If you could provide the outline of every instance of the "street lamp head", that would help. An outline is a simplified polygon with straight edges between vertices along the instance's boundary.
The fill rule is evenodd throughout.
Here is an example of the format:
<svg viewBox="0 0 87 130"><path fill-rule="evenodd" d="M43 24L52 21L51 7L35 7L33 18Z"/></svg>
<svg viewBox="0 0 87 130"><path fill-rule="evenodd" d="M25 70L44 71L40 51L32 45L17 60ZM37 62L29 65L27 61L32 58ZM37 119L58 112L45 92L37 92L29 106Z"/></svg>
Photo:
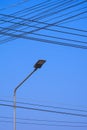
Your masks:
<svg viewBox="0 0 87 130"><path fill-rule="evenodd" d="M47 60L38 60L34 66L35 69L41 68L42 66L46 61Z"/></svg>

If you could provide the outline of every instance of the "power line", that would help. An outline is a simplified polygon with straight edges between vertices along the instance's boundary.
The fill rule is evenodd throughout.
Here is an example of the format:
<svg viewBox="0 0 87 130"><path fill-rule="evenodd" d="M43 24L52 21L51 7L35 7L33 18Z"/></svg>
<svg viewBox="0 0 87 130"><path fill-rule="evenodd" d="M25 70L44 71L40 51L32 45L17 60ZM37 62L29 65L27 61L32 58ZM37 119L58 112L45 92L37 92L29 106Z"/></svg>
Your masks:
<svg viewBox="0 0 87 130"><path fill-rule="evenodd" d="M38 20L40 18L41 19L45 17L45 18L55 14L58 14L59 13L67 10L75 7L83 4L87 2L85 1L81 1L83 2L80 2L70 6L64 8L53 12L51 13L47 13L49 14L44 15L41 17L35 18L35 20Z"/></svg>
<svg viewBox="0 0 87 130"><path fill-rule="evenodd" d="M34 18L34 20L36 15L32 16L34 17L31 17L28 19L33 19ZM26 16L28 14L25 15L22 14L22 17ZM62 6L66 4L64 3L62 4L60 5ZM31 13L30 12L28 13L30 16ZM41 12L41 16L43 13L45 12ZM35 12L38 12L36 11L34 11L34 13L35 15ZM41 8L40 11L43 11ZM40 14L37 14L38 17ZM13 19L9 21L15 20ZM46 13L48 12L46 11L45 11ZM23 21L20 22L23 23ZM59 5L59 3L57 4ZM54 6L53 8L55 8ZM54 3L54 5L55 5L55 4ZM52 6L53 6L53 5L52 4ZM60 6L58 6L58 7L59 7ZM51 10L52 12L52 9ZM49 9L49 11L50 11L50 10ZM39 17L39 19L40 19L40 18ZM14 27L14 26L13 25L13 27ZM16 27L16 26L15 25L15 27Z"/></svg>
<svg viewBox="0 0 87 130"><path fill-rule="evenodd" d="M46 30L54 31L62 33L70 34L80 36L87 37L87 35L80 34L68 32L64 31L60 31L55 29L48 29ZM47 37L51 37L64 40L69 40L75 42L79 42L87 44L85 43L87 42L82 41L69 39L65 38L62 38L50 36L46 36ZM58 27L60 27L68 29L72 29L78 31L87 32L84 30L76 29L68 27L60 26ZM46 35L41 34L37 34L33 33L32 34L45 36ZM33 27L33 26L26 24L24 24L24 26L28 26ZM31 33L28 31L29 32L24 32L25 34L29 33L27 34ZM36 26L35 26L35 28L40 28ZM7 31L7 29L11 30L12 29L6 28ZM14 24L18 24L20 23L16 23ZM13 31L17 31L19 30L15 30ZM45 22L44 24L46 24ZM18 18L18 17L17 16L17 18ZM2 29L3 29L3 28L2 27ZM5 31L5 28L4 29ZM20 30L20 32L21 32L21 31Z"/></svg>
<svg viewBox="0 0 87 130"><path fill-rule="evenodd" d="M46 122L49 123L47 122L52 123L61 123L74 124L87 124L87 122L80 122L82 121L78 122L76 121L72 121L58 120L52 120L42 119L28 118L21 118L19 117L15 119L18 119L16 120L29 121L42 122ZM13 117L1 116L0 119L11 119L12 121Z"/></svg>
<svg viewBox="0 0 87 130"><path fill-rule="evenodd" d="M70 14L70 15L75 12L76 13L78 11L80 11L86 8L87 10L87 6L80 8L73 11L69 11L69 12L55 17L54 18L55 19L58 19L62 17L67 16ZM63 24L74 21L79 19L81 18L75 18L74 20L70 20L67 22L63 22ZM49 22L50 21L54 19L52 17L50 20L49 18ZM44 22L47 22L48 20L46 21Z"/></svg>
<svg viewBox="0 0 87 130"><path fill-rule="evenodd" d="M0 32L1 36L2 34L8 36L14 37L27 39L32 40L33 40L46 43L54 44L59 45L72 47L76 48L87 49L87 46L74 44L62 42L55 41L41 38L33 37L29 36L25 36L22 34L19 35L5 32L1 31Z"/></svg>
<svg viewBox="0 0 87 130"><path fill-rule="evenodd" d="M67 18L65 18L59 21L53 23L53 25L61 23L63 21L67 21L65 20L71 19L85 13L87 13L87 11L83 11L83 12L77 14L69 17ZM39 30L44 29L51 26L52 25L47 25L43 27L40 28L42 29L36 29L32 31L31 30L31 34L33 32L35 32ZM87 1L85 1L83 2L78 3L81 4L85 2ZM72 6L77 6L78 4L74 5ZM69 8L72 7L71 5Z"/></svg>
<svg viewBox="0 0 87 130"><path fill-rule="evenodd" d="M63 0L63 2L58 4L58 6L56 3L56 6L51 8L52 9L48 9L43 12L39 13L38 16L40 17L35 16L37 17L34 16L34 19L37 20L51 16L57 13L59 13L65 9L66 11L66 8L62 9L59 10L59 8L64 6L68 4L68 3L72 3L71 2L70 0L65 2ZM56 10L57 8L57 11L55 11ZM28 15L27 13L26 15ZM53 11L54 9L54 12ZM32 18L31 17L31 19L32 19Z"/></svg>
<svg viewBox="0 0 87 130"><path fill-rule="evenodd" d="M17 25L30 27L41 28L39 26L31 25L27 23L22 23L11 21L4 19L0 19L0 21L4 21L5 23L8 22L6 23L10 22L9 23L17 24ZM86 30L82 30L82 29L75 28L64 26L58 25L54 25L54 27L58 27L67 29L72 30L83 32L87 32ZM48 25L46 24L53 25L45 22L42 22L36 21L20 18L22 17L15 17L15 19L20 19L24 20L28 22L28 21L31 22L41 24ZM54 31L58 31L56 30L54 30L47 28L45 29L47 30ZM9 17L13 17L15 16L5 15L7 18ZM9 28L9 27L8 26L8 28ZM11 29L12 29L12 28L11 27Z"/></svg>
<svg viewBox="0 0 87 130"><path fill-rule="evenodd" d="M59 5L62 6L66 4L66 2L62 4ZM32 17L29 18L31 19L34 17L34 20L36 18L34 16ZM42 16L43 13L45 12L41 12L41 14ZM39 17L38 19L42 19L41 18L40 16ZM25 16L24 14L22 17ZM46 13L48 12L46 11L45 11ZM60 11L62 11L61 9ZM39 14L37 15L40 15L40 14ZM69 0L69 2L70 2L70 1ZM58 7L59 7L59 6L58 5ZM53 6L53 8L54 8L54 7ZM52 12L52 9L51 10ZM50 11L50 10L49 9L49 11ZM35 12L34 11L34 13L35 13ZM51 14L52 14L52 13L51 12Z"/></svg>
<svg viewBox="0 0 87 130"><path fill-rule="evenodd" d="M3 15L7 17L12 17L16 19L20 19L24 20L28 22L35 22L35 23L47 25L57 27L63 28L67 29L72 30L83 32L87 32L86 30L78 29L64 26L51 24L43 22L39 22L35 20L30 20L19 17L17 17L9 15ZM3 19L3 20L0 19L0 21L2 21L12 23L22 26L32 27L37 28L39 29L40 27L39 26L31 25L27 24L29 23L23 23L15 22ZM70 34L80 36L87 37L86 35L79 34L75 33L68 32L60 31L56 29L45 28L47 29L44 30L48 30L56 32L63 32L67 34L67 33ZM2 15L4 14L0 14L1 15ZM12 29L12 28L11 27L11 29Z"/></svg>
<svg viewBox="0 0 87 130"><path fill-rule="evenodd" d="M83 117L87 118L87 115L85 114L81 114L68 112L64 112L52 110L44 109L37 108L31 107L17 106L15 107L18 108L22 108L20 109L30 110L43 112L52 113L64 115L68 115L72 116ZM3 104L0 103L1 106L9 107L13 108L14 106L13 105L5 104L1 103Z"/></svg>
<svg viewBox="0 0 87 130"><path fill-rule="evenodd" d="M50 105L46 105L33 103L20 102L16 102L16 103L26 105L30 105L40 107L50 108L54 109L58 109L67 110L74 111L83 112L87 112L86 110L79 109L71 108L63 107ZM13 103L13 101L5 100L1 100L0 98L0 101L5 102Z"/></svg>
<svg viewBox="0 0 87 130"><path fill-rule="evenodd" d="M14 27L15 27L15 26L14 25Z"/></svg>
<svg viewBox="0 0 87 130"><path fill-rule="evenodd" d="M72 8L72 7L77 5L80 4L84 3L85 1L81 3L77 3L76 5L70 6L66 8L59 10L58 12L59 14L59 11L65 11L67 9ZM67 2L65 3L64 3L60 6L64 6ZM39 17L36 18L41 19L41 17L39 16ZM52 11L52 9L48 11L48 12L51 11ZM45 12L42 12L41 15L43 14ZM21 17L25 16L26 15L22 15ZM47 10L45 11L47 14ZM58 9L60 7L59 5ZM51 12L50 16L52 14ZM32 17L31 17L29 18L34 18ZM69 1L68 2L72 2L70 1ZM27 15L30 13L26 14ZM54 7L53 9L55 9ZM39 15L40 15L40 14L37 14ZM35 13L35 12L34 11L34 13Z"/></svg>
<svg viewBox="0 0 87 130"><path fill-rule="evenodd" d="M54 25L62 23L64 21L66 21L75 17L79 16L79 15L87 13L87 11L83 11L83 12L77 14L69 17L67 18L65 18L59 21L52 23ZM48 28L49 27L53 25L47 25L43 27L42 27L39 29L32 30L31 33L34 32L44 29Z"/></svg>
<svg viewBox="0 0 87 130"><path fill-rule="evenodd" d="M61 127L82 127L86 128L87 126L86 125L80 126L68 125L61 125L53 124L55 125L50 124L46 124L34 123L22 122L16 122L16 123L20 124L24 125L22 124L31 125L29 124L33 125L44 126L48 126ZM7 121L4 120L0 121L0 122L7 123L12 123L12 121Z"/></svg>
<svg viewBox="0 0 87 130"><path fill-rule="evenodd" d="M38 24L49 25L50 26L50 25L55 27L65 28L70 30L81 31L81 32L87 32L86 30L78 29L78 28L72 28L72 27L63 26L63 25L55 25L51 23L43 22L42 21L37 21L37 20L30 20L30 19L26 19L27 18L17 17L18 16L6 15L6 14L0 14L1 16L5 16L6 18L14 18L16 20L16 19L20 19L28 22L38 23ZM22 25L23 26L35 27L38 28L38 26L35 26L35 25L31 25L27 23L18 23L18 22L11 21L6 19L0 19L0 21L4 21L6 23L6 22L9 22L9 23L14 23L14 24ZM46 30L49 30L49 28L46 28ZM57 31L57 30L53 30L53 31ZM51 31L52 31L52 30Z"/></svg>
<svg viewBox="0 0 87 130"><path fill-rule="evenodd" d="M80 34L71 32L63 31L59 31L59 28L58 30L54 29L45 28L47 29L45 30L54 31L52 32L57 32L69 34L78 36L87 37L87 35ZM68 27L58 25L54 25L54 27L58 27L67 29L72 30L84 32L87 32L86 30L79 29ZM41 27L29 25L24 23L23 24L16 22L10 22L13 23L19 25L30 27L34 27L39 29ZM43 22L38 22L38 23L42 24L41 23L46 25L48 24ZM6 15L5 16L9 17L13 17L15 16L10 16ZM9 22L8 20L4 20L5 22ZM20 20L20 17L15 17L16 19L19 18ZM52 25L53 24L49 24L47 25ZM34 21L32 22L36 22L38 21ZM28 19L23 19L26 20ZM30 21L32 20L27 20ZM8 28L8 30L9 30L9 29ZM28 33L29 33L29 32L28 31Z"/></svg>
<svg viewBox="0 0 87 130"><path fill-rule="evenodd" d="M54 2L50 0L45 0L47 1L41 2L40 3L30 7L26 8L23 9L15 12L16 13L11 13L11 15L21 14L20 13L22 14L26 12L33 13L30 11L40 11L42 9L44 8L42 7L48 7L48 3L50 5L51 4L52 5L56 4L56 2L58 3L58 1L56 1ZM40 9L38 10L36 9Z"/></svg>
<svg viewBox="0 0 87 130"><path fill-rule="evenodd" d="M28 12L29 15L33 13L35 14L36 12L43 11L43 9L48 8L48 6L50 7L50 6L56 5L59 2L57 1L57 3L56 2L50 2L49 5L48 5L49 0L48 1L46 0L45 2L41 2L41 3L37 4L29 8L25 8L25 9L16 12L11 14L11 15L17 15L21 13L22 14L22 16L26 16L26 15L23 15L24 12ZM33 11L33 12L30 12L30 11ZM51 3L52 5L50 5ZM39 9L38 8L39 8ZM38 10L37 9L38 9ZM35 15L36 16L36 15ZM33 18L33 17L32 18ZM12 20L13 20L13 19Z"/></svg>
<svg viewBox="0 0 87 130"><path fill-rule="evenodd" d="M29 102L30 103L32 101L32 102L35 102L36 105L36 102L41 102L41 105L43 101L43 104L46 103L48 104L52 103L52 100L40 100L40 99L36 99L36 98L34 99L34 98L29 98L29 97L18 97L18 100L23 100L24 103L28 103ZM56 103L58 105L58 104L63 106L70 106L68 108L72 107L72 108L75 107L75 108L83 109L84 108L84 109L87 109L87 106L84 106L84 105L75 105L75 104L71 104L71 103L69 104L69 103L63 103L63 102L53 102L53 104ZM7 99L13 99L13 96L4 96L4 98L0 98L0 101L7 101L7 102L13 102L13 100L7 100ZM50 105L50 106L54 106L54 105ZM27 102L24 102L24 101L27 101ZM22 101L20 101L21 103ZM3 99L6 98L6 99ZM19 101L18 101L19 102Z"/></svg>
<svg viewBox="0 0 87 130"><path fill-rule="evenodd" d="M51 26L53 25L49 25L49 24L45 26L38 29L32 30L30 33L38 31L42 29L44 29L50 26ZM69 18L76 17L78 15L82 14L87 12L87 11L83 11L85 12L82 12L73 16L71 16L65 19L62 20L64 20L71 19ZM52 24L54 24L54 25L63 21L61 20Z"/></svg>
<svg viewBox="0 0 87 130"><path fill-rule="evenodd" d="M67 8L62 9L57 12L58 13L62 11L64 11L68 9L73 7L74 6L76 6L85 2L86 1L82 2L81 2L72 6L67 7ZM34 18L33 20L41 19L41 17L39 16L38 18ZM61 3L59 7L63 5L65 5L65 3L62 4ZM43 12L41 12L41 14L42 16ZM30 17L31 20L33 17ZM46 13L48 12L46 11L45 11ZM55 9L54 6L53 8ZM40 14L37 14L39 15L40 15ZM51 11L52 11L52 10L51 9ZM52 16L52 13L51 14ZM23 17L23 16L22 15L22 17Z"/></svg>
<svg viewBox="0 0 87 130"><path fill-rule="evenodd" d="M39 33L31 33L34 35L39 36L43 36L47 38L51 38L63 40L67 41L71 41L74 42L87 44L87 42L82 41L78 40L71 39L67 38L64 38L56 36L47 35ZM20 32L18 33L29 34L29 31L24 32L26 31L24 31L11 29L10 28L6 28L0 27L0 28L5 30L14 31L15 33Z"/></svg>
<svg viewBox="0 0 87 130"><path fill-rule="evenodd" d="M80 29L71 27L69 27L61 25L54 25L58 27L67 29L72 30L83 32L87 32L87 30Z"/></svg>
<svg viewBox="0 0 87 130"><path fill-rule="evenodd" d="M64 4L65 5L63 2L62 6ZM71 7L70 5L69 9ZM60 11L62 11L61 9ZM80 4L80 3L79 2L79 4ZM58 7L59 7L59 6L58 5ZM66 7L66 9L67 9L67 8ZM41 12L41 14L42 14L42 13Z"/></svg>
<svg viewBox="0 0 87 130"><path fill-rule="evenodd" d="M46 3L45 8L41 8L39 7L39 9L38 10L36 10L36 12L35 11L34 9L33 12L30 12L30 11L25 9L26 12L28 12L27 14L23 15L23 12L22 12L22 16L21 17L27 16L28 14L30 15L31 14L34 13L35 14L36 12L42 11L41 13L40 13L37 16L41 17L42 16L42 14L45 14L46 13L47 14L47 12L49 12L52 11L53 9L59 8L65 6L67 4L71 2L70 0L67 1L65 2L62 0L60 4L58 1L57 2L55 1L55 2L51 2L52 4L51 6L50 3L48 4ZM29 18L35 18L34 16ZM41 5L41 7L44 7ZM42 10L45 9L45 11ZM52 7L51 9L50 7ZM46 8L48 9L46 10ZM11 14L14 15L14 14ZM37 8L36 8L37 9ZM21 12L21 11L20 11ZM17 12L16 12L17 13ZM36 15L35 15L36 16ZM41 15L41 16L40 16Z"/></svg>
<svg viewBox="0 0 87 130"><path fill-rule="evenodd" d="M62 0L61 3L61 4L57 1L48 3L47 5L47 2L45 6L42 6L42 4L39 8L35 8L38 10L32 10L32 12L25 11L27 12L29 12L23 15L22 13L22 16L20 17L22 17L33 14L37 13L37 15L35 15L32 17L29 18L35 18L35 16L37 16L41 17L43 13L44 14L48 12L51 12L52 10L57 8L61 6L62 4L62 7L64 3L65 4L69 2L65 2ZM70 0L69 1L70 3ZM51 5L50 6L50 4L51 4ZM64 6L65 6L65 5L64 4ZM42 7L42 8L41 9L41 7ZM47 9L47 10L46 11L46 9ZM45 11L44 12L44 10L45 10ZM40 13L39 14L39 12L40 12Z"/></svg>

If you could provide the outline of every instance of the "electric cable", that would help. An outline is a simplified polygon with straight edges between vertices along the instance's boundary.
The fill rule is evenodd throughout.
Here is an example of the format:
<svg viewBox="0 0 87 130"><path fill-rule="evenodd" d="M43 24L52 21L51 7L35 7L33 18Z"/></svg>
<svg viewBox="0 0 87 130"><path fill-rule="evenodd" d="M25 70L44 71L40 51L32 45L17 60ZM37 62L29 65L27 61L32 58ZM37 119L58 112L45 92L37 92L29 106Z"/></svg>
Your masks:
<svg viewBox="0 0 87 130"><path fill-rule="evenodd" d="M86 30L79 29L70 27L68 27L61 25L54 25L49 23L37 21L35 20L29 20L24 18L12 16L10 15L6 15L0 14L1 15L8 17L12 17L16 19L20 19L28 22L34 22L39 24L48 25L50 26L51 25L55 27L65 28L66 29L79 31L83 32L87 32ZM38 28L40 27L34 25L30 25L27 23L20 23L16 22L3 19L3 20L0 19L0 21L3 21L6 23L7 22L14 23L12 24L17 24L21 26L33 27ZM45 29L47 30L54 31L59 31L55 29L55 30L48 28ZM75 33L75 35L76 35L76 34Z"/></svg>
<svg viewBox="0 0 87 130"><path fill-rule="evenodd" d="M16 34L8 33L1 31L0 32L1 36L2 34L8 36L14 37L27 39L32 40L33 40L46 43L54 44L59 45L72 47L77 48L83 49L87 49L87 46L74 44L62 42L55 41L41 38L34 37L28 36L26 36L22 34L18 35Z"/></svg>
<svg viewBox="0 0 87 130"><path fill-rule="evenodd" d="M38 111L43 112L51 113L65 115L74 116L78 117L82 117L87 118L87 115L85 114L81 114L69 112L61 111L50 110L46 109L42 109L38 108L30 107L18 106L17 104L16 108L18 108L28 110ZM0 106L9 107L14 108L14 106L12 105L0 103Z"/></svg>
<svg viewBox="0 0 87 130"><path fill-rule="evenodd" d="M87 6L80 8L73 11L71 11L67 13L54 17L55 20L65 16L68 16L70 13L70 15L75 12L76 13L78 11L80 11L84 9L87 9ZM81 19L82 18L76 18L73 20L69 20L68 22L63 22L63 24L68 23L70 21L70 22ZM49 21L53 20L53 18L50 18ZM49 20L45 21L46 22Z"/></svg>
<svg viewBox="0 0 87 130"><path fill-rule="evenodd" d="M29 15L36 12L42 11L42 9L48 8L48 4L47 4L49 1L46 0L45 2L41 2L42 3L37 4L29 8L25 8L26 9L21 10L14 13L11 13L11 15L14 15L15 16L21 13L23 16L26 16L26 15L23 15L23 13L25 13L28 12ZM51 6L55 5L56 3L53 2L50 2L52 5ZM37 8L39 9L37 10ZM30 11L33 11L33 12ZM57 2L57 3L59 3ZM13 19L12 20L13 20Z"/></svg>
<svg viewBox="0 0 87 130"><path fill-rule="evenodd" d="M30 102L28 103L32 102L36 102L34 103L39 102L41 102L41 105L43 101L43 105L45 103L49 104L52 103L52 100L47 100L35 99L37 98L33 99L35 98L23 97L17 97L18 102L24 102L24 104L26 100L27 102L26 103ZM75 108L83 109L83 108L87 110L87 106L85 105L78 105L69 103L59 102L53 102L54 105L54 103L64 106L68 106L72 108L74 107ZM4 101L11 102L9 101L13 102L13 96L4 96L2 97L4 98L0 97L0 101ZM55 106L51 104L50 106ZM8 99L8 100L7 101L7 99ZM12 100L11 101L11 99L12 99ZM21 101L22 100L24 101Z"/></svg>
<svg viewBox="0 0 87 130"><path fill-rule="evenodd" d="M78 34L77 33L73 33L65 31L59 31L52 29L48 29L46 30L54 31L62 33L70 34L80 36L87 37L86 35ZM78 31L82 31L87 32L83 30L70 28L70 27L58 26L59 27L70 29L77 30ZM29 26L31 27L30 24ZM25 25L27 25L26 23ZM42 23L43 23L43 22L42 21ZM44 22L44 24L45 24L45 23ZM55 24L55 26L56 26L56 25Z"/></svg>
<svg viewBox="0 0 87 130"><path fill-rule="evenodd" d="M14 25L14 27L15 27L15 26Z"/></svg>
<svg viewBox="0 0 87 130"><path fill-rule="evenodd" d="M79 17L81 18L76 18L72 20L66 21L68 22L64 22L61 24L64 24L74 22L78 20L85 20L83 19L87 17Z"/></svg>
<svg viewBox="0 0 87 130"><path fill-rule="evenodd" d="M78 109L72 108L62 107L58 106L46 105L33 103L19 102L15 102L18 104L28 105L40 107L50 108L54 109L58 109L67 110L74 111L83 112L87 112L87 110ZM12 102L14 101L4 100L0 100L2 102L14 103Z"/></svg>
<svg viewBox="0 0 87 130"><path fill-rule="evenodd" d="M72 121L58 120L50 120L44 119L30 118L24 118L18 117L15 119L25 121L30 121L41 122L45 122L49 123L47 122L54 123L61 123L74 124L87 124L87 122L76 121ZM1 116L0 119L8 119L12 120L13 118L14 117Z"/></svg>
<svg viewBox="0 0 87 130"><path fill-rule="evenodd" d="M49 126L54 127L52 126L57 127L82 127L86 128L87 126L87 125L80 126L72 125L63 125L53 124L55 125L51 124L47 124L35 123L23 122L16 122L16 123L20 124L24 125L22 124L31 125L29 124L33 125L44 126ZM7 123L14 123L11 121L1 120L0 122Z"/></svg>
<svg viewBox="0 0 87 130"><path fill-rule="evenodd" d="M61 7L63 4L65 5L65 3L63 3L62 5L61 3ZM30 19L32 18L34 17L30 17ZM43 14L43 12L40 13ZM35 15L34 18L35 20ZM58 7L59 9L59 6ZM46 12L47 12L47 11L46 10ZM28 14L29 14L29 13L28 12ZM23 14L23 16L24 16L24 15Z"/></svg>
<svg viewBox="0 0 87 130"><path fill-rule="evenodd" d="M30 17L29 19L33 18L34 17ZM61 7L63 4L60 5ZM43 14L43 13L44 12L40 13ZM35 15L34 18L35 20ZM60 11L62 11L61 9ZM65 2L64 4L65 5ZM59 6L58 7L59 9ZM47 11L46 10L46 12L47 12ZM23 14L23 16L24 16L24 15ZM40 19L40 18L39 17L39 19Z"/></svg>
<svg viewBox="0 0 87 130"><path fill-rule="evenodd" d="M71 17L75 17L84 13L87 13L87 11L83 11L85 12L82 12L73 16L71 16L62 20L61 20L57 22L53 23L54 25L59 23L63 21L63 20L67 20L73 18ZM39 29L32 30L30 33L35 32L39 30L44 29L52 25L47 25L43 27L42 27Z"/></svg>
<svg viewBox="0 0 87 130"><path fill-rule="evenodd" d="M60 39L61 40L74 42L87 44L87 42L79 40L74 40L72 39L59 37L55 36L47 35L39 33L32 33L33 35L46 37L47 38ZM29 31L24 32L26 31L15 30L13 29L0 27L2 29L12 31L16 33L18 32L20 33L27 34L25 35L29 34Z"/></svg>
<svg viewBox="0 0 87 130"><path fill-rule="evenodd" d="M75 7L83 4L87 2L85 1L81 1L83 2L80 2L70 6L64 8L53 12L54 13L49 13L45 15L44 15L41 17L35 18L35 20L38 20L40 18L41 19L45 17L45 18L53 15L67 10Z"/></svg>

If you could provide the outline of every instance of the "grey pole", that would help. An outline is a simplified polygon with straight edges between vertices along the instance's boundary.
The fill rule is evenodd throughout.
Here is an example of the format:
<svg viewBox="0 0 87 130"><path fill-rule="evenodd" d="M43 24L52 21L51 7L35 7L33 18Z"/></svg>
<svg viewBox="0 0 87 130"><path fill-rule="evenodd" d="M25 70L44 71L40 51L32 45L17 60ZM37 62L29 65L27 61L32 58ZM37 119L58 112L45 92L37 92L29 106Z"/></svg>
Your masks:
<svg viewBox="0 0 87 130"><path fill-rule="evenodd" d="M16 93L18 88L31 76L37 69L35 69L22 81L14 90L14 130L16 130Z"/></svg>
<svg viewBox="0 0 87 130"><path fill-rule="evenodd" d="M14 97L13 101L14 105L13 103L14 109L14 117L13 115L14 121L14 130L16 130L16 93L18 89L19 88L20 88L23 83L29 78L30 78L33 73L39 68L41 68L41 66L47 61L43 60L39 60L34 66L34 70L20 83L14 90Z"/></svg>

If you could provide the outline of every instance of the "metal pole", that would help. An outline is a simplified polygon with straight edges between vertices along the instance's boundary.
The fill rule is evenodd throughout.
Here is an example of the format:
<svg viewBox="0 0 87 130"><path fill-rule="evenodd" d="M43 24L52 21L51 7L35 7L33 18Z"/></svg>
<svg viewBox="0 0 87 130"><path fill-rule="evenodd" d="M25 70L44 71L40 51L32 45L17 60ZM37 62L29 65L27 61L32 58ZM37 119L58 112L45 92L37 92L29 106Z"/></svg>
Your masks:
<svg viewBox="0 0 87 130"><path fill-rule="evenodd" d="M23 80L14 90L14 101L13 99L14 107L14 130L16 130L16 93L18 88L31 76L38 68L36 68Z"/></svg>
<svg viewBox="0 0 87 130"><path fill-rule="evenodd" d="M16 93L14 93L14 130L16 130Z"/></svg>

